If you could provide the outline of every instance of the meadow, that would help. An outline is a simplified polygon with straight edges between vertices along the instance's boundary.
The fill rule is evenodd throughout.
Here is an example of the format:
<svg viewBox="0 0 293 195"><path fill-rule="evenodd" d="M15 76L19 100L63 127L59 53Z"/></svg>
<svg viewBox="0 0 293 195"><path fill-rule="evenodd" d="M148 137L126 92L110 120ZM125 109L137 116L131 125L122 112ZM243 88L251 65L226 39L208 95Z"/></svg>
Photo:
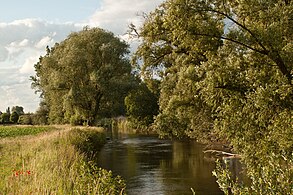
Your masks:
<svg viewBox="0 0 293 195"><path fill-rule="evenodd" d="M1 193L6 194L125 194L125 185L124 180L118 176L113 176L111 172L97 167L93 160L95 156L106 140L101 128L73 128L68 126L54 127L50 126L40 127L15 127L11 126L7 127L0 127L1 136L0 139L0 185Z"/></svg>
<svg viewBox="0 0 293 195"><path fill-rule="evenodd" d="M44 127L46 126L37 126L39 127L33 126L0 126L0 138L9 137L14 137L28 135L34 135L38 134L42 132L46 132L54 130L56 130L56 127L50 126Z"/></svg>

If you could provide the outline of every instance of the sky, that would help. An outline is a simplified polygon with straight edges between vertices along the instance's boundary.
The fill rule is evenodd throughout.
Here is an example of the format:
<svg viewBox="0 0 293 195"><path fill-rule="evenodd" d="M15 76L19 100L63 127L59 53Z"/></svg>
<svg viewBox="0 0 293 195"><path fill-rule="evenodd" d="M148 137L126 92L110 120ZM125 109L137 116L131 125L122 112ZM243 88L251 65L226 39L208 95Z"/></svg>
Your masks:
<svg viewBox="0 0 293 195"><path fill-rule="evenodd" d="M140 13L148 13L156 8L164 0L52 0L48 1L34 0L11 0L1 3L0 10L0 111L5 112L8 107L18 106L22 106L25 112L36 112L40 101L39 94L35 94L33 89L31 89L31 83L29 77L35 74L33 65L37 63L40 56L45 54L45 50L46 46L52 46L57 42L61 42L72 32L80 31L84 26L99 27L111 31L117 36L124 37L130 23L133 23L138 26L143 20Z"/></svg>

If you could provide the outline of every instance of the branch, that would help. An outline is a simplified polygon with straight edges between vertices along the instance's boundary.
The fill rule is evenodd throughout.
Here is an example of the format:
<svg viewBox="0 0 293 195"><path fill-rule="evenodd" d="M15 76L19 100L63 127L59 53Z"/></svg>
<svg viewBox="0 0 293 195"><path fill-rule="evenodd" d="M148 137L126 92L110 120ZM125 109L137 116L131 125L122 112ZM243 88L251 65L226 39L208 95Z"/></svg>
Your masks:
<svg viewBox="0 0 293 195"><path fill-rule="evenodd" d="M283 75L285 75L289 82L290 84L293 78L293 76L287 68L279 53L278 52L274 52L274 51L270 53L269 56L272 60L276 63Z"/></svg>
<svg viewBox="0 0 293 195"><path fill-rule="evenodd" d="M137 30L136 26L132 23L128 25L129 30L128 30L126 34L127 34L136 38L140 38L140 35Z"/></svg>
<svg viewBox="0 0 293 195"><path fill-rule="evenodd" d="M240 158L240 155L238 154L231 153L223 151L215 150L206 150L202 152L207 153L213 153L211 154L215 153L219 153L218 154L231 156L235 158Z"/></svg>
<svg viewBox="0 0 293 195"><path fill-rule="evenodd" d="M269 53L266 51L259 50L248 45L237 40L232 39L227 37L222 36L218 36L209 34L197 33L196 35L209 37L214 38L216 38L230 41L238 44L254 51L261 54L266 55Z"/></svg>
<svg viewBox="0 0 293 195"><path fill-rule="evenodd" d="M270 53L257 37L256 37L254 33L243 24L242 24L237 21L232 17L225 13L218 10L212 9L204 9L200 10L196 10L199 12L213 12L223 16L227 18L235 24L237 25L249 33L251 36L256 42L263 50L259 50L254 48L239 41L226 37L221 37L222 39L231 41L232 42L239 44L252 50L261 54L266 55L270 58L276 63L283 75L285 75L289 82L290 83L292 82L293 76L287 68L284 63L281 57L278 53L274 52L274 53L272 56Z"/></svg>
<svg viewBox="0 0 293 195"><path fill-rule="evenodd" d="M261 52L268 54L268 52L264 45L262 44L250 29L249 29L244 25L240 23L227 14L222 12L218 10L211 9L208 9L204 10L198 10L199 12L203 11L204 12L213 12L223 16L227 18L234 23L240 27L248 32L261 47L264 50Z"/></svg>

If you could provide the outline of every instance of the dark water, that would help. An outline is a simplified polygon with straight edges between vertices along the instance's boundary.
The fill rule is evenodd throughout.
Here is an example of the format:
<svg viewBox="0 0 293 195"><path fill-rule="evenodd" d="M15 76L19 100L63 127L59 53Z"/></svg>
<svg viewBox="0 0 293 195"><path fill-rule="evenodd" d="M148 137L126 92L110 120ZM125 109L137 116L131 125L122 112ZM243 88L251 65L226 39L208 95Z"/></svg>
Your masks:
<svg viewBox="0 0 293 195"><path fill-rule="evenodd" d="M110 170L115 174L121 175L126 180L127 188L127 193L130 195L135 195L146 194L150 195L171 194L177 195L192 194L191 187L195 190L196 194L223 194L219 189L214 176L211 175L215 167L215 161L205 157L203 153L203 146L193 141L178 141L162 140L155 137L145 136L127 136L109 141L100 152L98 160L98 164L103 168Z"/></svg>

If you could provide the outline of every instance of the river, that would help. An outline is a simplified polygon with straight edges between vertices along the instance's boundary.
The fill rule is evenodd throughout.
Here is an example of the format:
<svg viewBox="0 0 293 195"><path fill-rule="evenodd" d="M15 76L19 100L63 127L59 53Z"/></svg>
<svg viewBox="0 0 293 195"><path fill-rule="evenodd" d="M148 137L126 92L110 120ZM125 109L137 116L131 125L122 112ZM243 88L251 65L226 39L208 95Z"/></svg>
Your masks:
<svg viewBox="0 0 293 195"><path fill-rule="evenodd" d="M204 146L194 141L189 140L181 141L176 140L172 141L159 139L154 136L147 136L123 135L111 139L101 150L98 157L98 163L100 167L110 170L116 175L120 175L126 180L127 188L127 194L132 195L157 195L172 194L177 195L192 194L192 188L198 194L223 194L220 190L212 173L215 167L215 161L204 156L203 151Z"/></svg>

